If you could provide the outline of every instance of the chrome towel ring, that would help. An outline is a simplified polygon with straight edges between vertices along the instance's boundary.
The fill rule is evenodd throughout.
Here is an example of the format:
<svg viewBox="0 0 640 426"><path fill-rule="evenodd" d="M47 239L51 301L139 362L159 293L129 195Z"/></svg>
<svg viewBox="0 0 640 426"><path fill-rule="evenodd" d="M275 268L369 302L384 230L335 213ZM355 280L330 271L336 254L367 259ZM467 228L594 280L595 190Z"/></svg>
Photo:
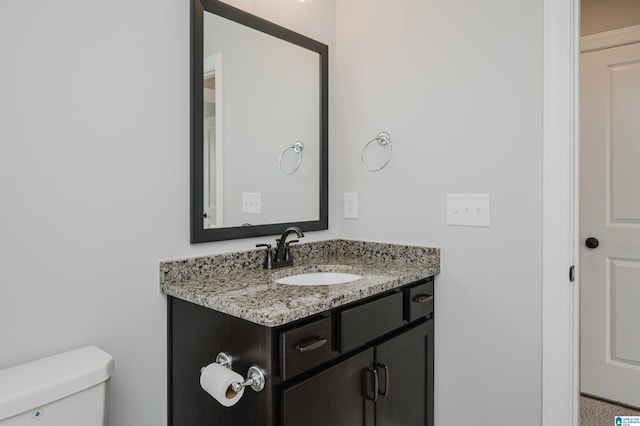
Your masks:
<svg viewBox="0 0 640 426"><path fill-rule="evenodd" d="M290 175L297 171L302 161L302 153L304 146L301 141L296 141L293 145L286 147L281 153L278 160L278 166L281 172L285 175ZM288 150L292 150L299 155L298 162L293 170L287 171L283 170L282 165L282 161L283 157Z"/></svg>
<svg viewBox="0 0 640 426"><path fill-rule="evenodd" d="M381 170L388 165L392 158L392 147L389 133L385 132L382 132L377 135L377 137L368 142L364 147L361 154L361 161L363 166L367 171L374 172ZM365 152L369 146L369 145L376 141L378 145L382 147L388 146L388 157L382 166L376 168L372 168L366 163L365 158Z"/></svg>

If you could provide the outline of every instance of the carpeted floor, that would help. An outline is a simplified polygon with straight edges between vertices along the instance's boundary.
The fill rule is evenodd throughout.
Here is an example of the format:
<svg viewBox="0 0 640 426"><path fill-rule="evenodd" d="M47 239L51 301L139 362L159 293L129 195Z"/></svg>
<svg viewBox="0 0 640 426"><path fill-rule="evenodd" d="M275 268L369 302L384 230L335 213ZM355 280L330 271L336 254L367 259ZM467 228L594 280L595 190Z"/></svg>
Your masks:
<svg viewBox="0 0 640 426"><path fill-rule="evenodd" d="M583 395L580 395L580 426L615 426L615 416L640 416L640 410L611 403Z"/></svg>

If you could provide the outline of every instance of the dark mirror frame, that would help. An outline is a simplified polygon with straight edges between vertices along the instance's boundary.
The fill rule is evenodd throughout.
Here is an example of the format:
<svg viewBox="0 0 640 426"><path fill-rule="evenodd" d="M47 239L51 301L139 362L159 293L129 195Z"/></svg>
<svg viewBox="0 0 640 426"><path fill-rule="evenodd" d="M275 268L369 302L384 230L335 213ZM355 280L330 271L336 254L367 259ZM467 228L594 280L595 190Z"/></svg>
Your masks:
<svg viewBox="0 0 640 426"><path fill-rule="evenodd" d="M190 239L191 243L207 242L281 234L287 227L296 226L305 231L323 230L328 228L328 46L319 42L217 0L192 0L191 5L191 152L191 171L190 175L191 197L191 227ZM319 54L320 84L319 156L320 162L319 197L319 220L233 227L204 228L203 183L204 169L203 158L203 18L205 10L212 13L240 24L315 52Z"/></svg>

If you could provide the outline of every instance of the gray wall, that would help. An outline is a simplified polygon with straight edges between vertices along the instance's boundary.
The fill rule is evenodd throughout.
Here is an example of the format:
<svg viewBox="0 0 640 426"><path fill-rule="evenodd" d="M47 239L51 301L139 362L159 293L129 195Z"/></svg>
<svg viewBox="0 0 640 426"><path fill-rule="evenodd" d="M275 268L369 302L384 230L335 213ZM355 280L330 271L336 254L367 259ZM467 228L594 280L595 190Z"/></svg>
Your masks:
<svg viewBox="0 0 640 426"><path fill-rule="evenodd" d="M259 242L274 241L271 237L190 246L189 240L189 0L96 1L92 0L1 0L0 5L0 283L0 368L89 344L96 344L115 356L110 426L166 426L166 298L159 293L158 262L167 259L249 249ZM335 1L283 4L282 0L260 0L255 12L268 9L268 18L333 46L335 37ZM332 232L307 233L306 240L325 239L336 235Z"/></svg>
<svg viewBox="0 0 640 426"><path fill-rule="evenodd" d="M334 146L342 152L334 169L340 179L332 194L334 204L341 204L342 192L359 192L359 220L336 220L340 235L364 239L432 245L442 247L442 272L436 279L436 324L435 407L436 425L491 425L503 419L516 419L521 425L539 425L541 421L541 250L542 107L542 3L535 0L493 0L485 3L474 0L406 0L399 7L395 1L341 0L337 2L337 114L339 118ZM491 228L471 228L446 226L446 193L491 193ZM369 173L360 166L360 152L365 143L383 129L390 132L394 149L393 161L379 173Z"/></svg>

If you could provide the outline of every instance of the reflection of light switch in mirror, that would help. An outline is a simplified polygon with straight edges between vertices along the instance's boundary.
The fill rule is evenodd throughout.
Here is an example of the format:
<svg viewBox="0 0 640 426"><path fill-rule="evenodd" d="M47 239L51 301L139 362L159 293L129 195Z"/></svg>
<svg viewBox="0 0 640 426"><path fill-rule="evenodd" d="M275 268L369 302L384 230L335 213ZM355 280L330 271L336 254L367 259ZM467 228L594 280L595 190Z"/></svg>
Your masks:
<svg viewBox="0 0 640 426"><path fill-rule="evenodd" d="M261 193L246 193L242 192L242 212L252 214L261 214Z"/></svg>

